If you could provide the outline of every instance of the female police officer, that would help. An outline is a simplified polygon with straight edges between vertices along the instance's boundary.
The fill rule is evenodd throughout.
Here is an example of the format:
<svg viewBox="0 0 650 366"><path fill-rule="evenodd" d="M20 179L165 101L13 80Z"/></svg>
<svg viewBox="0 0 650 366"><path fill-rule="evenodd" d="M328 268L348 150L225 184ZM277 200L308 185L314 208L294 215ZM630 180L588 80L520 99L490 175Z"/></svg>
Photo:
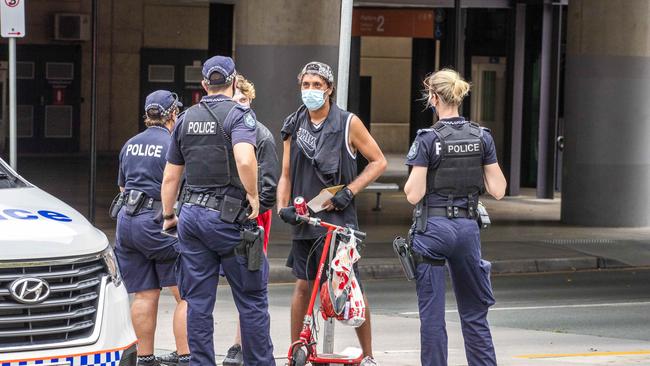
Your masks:
<svg viewBox="0 0 650 366"><path fill-rule="evenodd" d="M488 309L494 302L490 281L490 263L481 259L479 228L476 221L478 197L485 190L497 199L502 199L507 184L497 162L494 142L488 130L459 116L458 109L464 97L468 94L470 87L454 70L444 69L427 77L424 82L428 95L428 102L440 119L431 129L419 130L407 156L407 164L413 167L404 189L410 203L415 204L424 199L422 213L427 219L425 224L416 229L412 244L415 253L421 255L417 269L417 291L421 324L421 363L425 366L439 366L447 364L447 336L445 326L445 270L435 260L446 259L455 292L469 366L497 365L489 326L486 318Z"/></svg>
<svg viewBox="0 0 650 366"><path fill-rule="evenodd" d="M147 129L126 142L120 154L120 159L118 184L126 199L126 205L119 211L116 236L116 254L125 285L129 293L136 293L131 308L132 321L138 340L138 365L160 365L153 355L156 320L161 287L170 287L178 303L174 316L174 331L177 349L180 359L176 364L185 365L189 363L189 351L185 327L186 303L180 300L173 268L177 255L177 239L165 236L160 233L162 226L161 213L161 185L166 161L165 157L171 141L171 131L174 126L179 109L182 105L175 94L165 90L157 90L147 96L145 103L145 123Z"/></svg>

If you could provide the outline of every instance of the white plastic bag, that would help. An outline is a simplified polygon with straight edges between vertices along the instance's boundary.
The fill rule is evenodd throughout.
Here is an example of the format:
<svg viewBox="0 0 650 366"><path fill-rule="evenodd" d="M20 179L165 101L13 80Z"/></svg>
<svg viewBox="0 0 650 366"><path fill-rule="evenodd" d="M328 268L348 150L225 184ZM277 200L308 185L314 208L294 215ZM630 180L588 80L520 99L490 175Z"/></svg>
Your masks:
<svg viewBox="0 0 650 366"><path fill-rule="evenodd" d="M333 259L330 266L330 275L331 287L330 296L333 303L341 303L342 297L346 297L345 304L337 318L341 322L346 325L357 327L361 325L365 322L365 313L366 307L362 292L353 269L355 264L360 258L357 248L356 238L352 235L348 242L340 242L339 246Z"/></svg>

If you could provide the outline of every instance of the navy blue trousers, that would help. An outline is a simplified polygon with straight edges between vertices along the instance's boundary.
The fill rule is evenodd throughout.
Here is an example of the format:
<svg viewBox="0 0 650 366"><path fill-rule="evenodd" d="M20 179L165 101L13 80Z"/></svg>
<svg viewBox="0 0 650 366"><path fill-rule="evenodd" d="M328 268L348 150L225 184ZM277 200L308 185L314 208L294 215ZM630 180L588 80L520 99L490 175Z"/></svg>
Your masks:
<svg viewBox="0 0 650 366"><path fill-rule="evenodd" d="M188 340L191 353L190 366L216 366L213 340L214 326L213 314L220 269L221 267L230 285L241 323L242 346L245 366L275 366L272 342L270 336L270 317L268 311L268 294L267 290L269 266L267 260L259 271L249 271L247 267L247 258L242 256L228 256L240 240L240 230L238 225L221 222L219 212L202 207L185 204L181 213L178 226L180 255L178 265L178 280L181 297L188 302L187 322Z"/></svg>
<svg viewBox="0 0 650 366"><path fill-rule="evenodd" d="M488 308L495 303L490 280L490 262L481 259L480 233L476 221L468 219L450 219L443 217L433 217L428 219L427 228L424 233L414 235L413 248L417 253L432 258L442 258L446 259L456 297L464 341L468 366L497 366L494 348L487 318ZM421 328L421 365L426 366L447 366L448 344L445 322L445 288L446 282L445 267L420 264L417 269L416 281Z"/></svg>

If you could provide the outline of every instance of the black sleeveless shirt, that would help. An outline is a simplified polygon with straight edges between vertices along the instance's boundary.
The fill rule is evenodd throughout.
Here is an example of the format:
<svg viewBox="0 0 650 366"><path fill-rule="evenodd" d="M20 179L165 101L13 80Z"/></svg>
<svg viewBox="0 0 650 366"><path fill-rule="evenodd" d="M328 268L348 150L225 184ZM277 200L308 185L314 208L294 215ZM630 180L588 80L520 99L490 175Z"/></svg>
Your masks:
<svg viewBox="0 0 650 366"><path fill-rule="evenodd" d="M307 109L303 106L295 112L286 118L281 133L284 141L291 137L290 158L290 170L292 187L291 196L291 203L296 196L303 196L307 202L319 194L322 189L337 185L346 185L352 182L357 176L357 166L356 155L349 149L349 130L352 117L352 113L342 110L332 103L328 117L318 127L312 124ZM350 223L356 228L358 223L354 199L349 206L342 211L322 211L314 215L327 222L343 226ZM293 238L297 240L318 238L326 233L326 229L302 224L293 227Z"/></svg>

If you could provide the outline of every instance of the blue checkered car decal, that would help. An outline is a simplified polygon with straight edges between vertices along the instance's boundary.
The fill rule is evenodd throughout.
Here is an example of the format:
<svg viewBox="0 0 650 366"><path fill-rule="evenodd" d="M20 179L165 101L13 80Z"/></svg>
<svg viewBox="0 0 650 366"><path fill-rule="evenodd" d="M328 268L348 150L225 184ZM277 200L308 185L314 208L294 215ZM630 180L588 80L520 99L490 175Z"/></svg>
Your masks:
<svg viewBox="0 0 650 366"><path fill-rule="evenodd" d="M21 366L44 365L59 365L82 366L119 366L119 361L124 350L114 351L106 353L101 353L63 358L54 358L41 360L37 360L14 362L4 362L0 363L0 366Z"/></svg>

